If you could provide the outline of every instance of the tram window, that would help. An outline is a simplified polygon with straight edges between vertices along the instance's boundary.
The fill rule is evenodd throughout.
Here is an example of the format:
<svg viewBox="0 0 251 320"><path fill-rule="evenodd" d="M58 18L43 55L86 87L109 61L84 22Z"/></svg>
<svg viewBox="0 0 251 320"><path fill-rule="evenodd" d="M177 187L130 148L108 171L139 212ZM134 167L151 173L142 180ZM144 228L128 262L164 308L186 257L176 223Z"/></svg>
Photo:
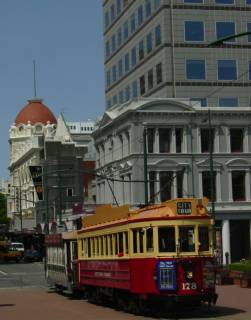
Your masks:
<svg viewBox="0 0 251 320"><path fill-rule="evenodd" d="M87 241L87 251L88 257L91 257L91 247L90 238L88 238Z"/></svg>
<svg viewBox="0 0 251 320"><path fill-rule="evenodd" d="M143 253L143 246L144 232L143 234L142 229L134 229L133 232L133 252L136 253Z"/></svg>
<svg viewBox="0 0 251 320"><path fill-rule="evenodd" d="M126 232L124 233L125 241L125 253L128 254L128 232Z"/></svg>
<svg viewBox="0 0 251 320"><path fill-rule="evenodd" d="M133 252L136 253L137 253L137 230L133 230Z"/></svg>
<svg viewBox="0 0 251 320"><path fill-rule="evenodd" d="M147 252L152 252L153 250L153 230L154 229L150 228L146 230L146 248Z"/></svg>
<svg viewBox="0 0 251 320"><path fill-rule="evenodd" d="M98 256L98 239L96 236L94 239L94 255L97 256Z"/></svg>
<svg viewBox="0 0 251 320"><path fill-rule="evenodd" d="M108 235L104 236L105 244L105 255L108 256L108 236L106 236Z"/></svg>
<svg viewBox="0 0 251 320"><path fill-rule="evenodd" d="M121 231L118 235L118 250L119 248L118 253L123 253L123 234Z"/></svg>
<svg viewBox="0 0 251 320"><path fill-rule="evenodd" d="M91 244L91 255L93 258L94 252L94 239L92 238L90 238Z"/></svg>
<svg viewBox="0 0 251 320"><path fill-rule="evenodd" d="M144 232L142 232L141 228L139 231L138 229L139 239L139 252L142 253L143 253L143 244L144 236Z"/></svg>
<svg viewBox="0 0 251 320"><path fill-rule="evenodd" d="M118 252L118 241L117 236L119 235L115 234L114 236L115 250L114 254L116 255Z"/></svg>
<svg viewBox="0 0 251 320"><path fill-rule="evenodd" d="M198 228L199 234L199 251L208 251L209 249L209 232L208 227L200 227Z"/></svg>
<svg viewBox="0 0 251 320"><path fill-rule="evenodd" d="M113 248L114 239L114 235L111 235L110 248L110 254L113 255L114 255Z"/></svg>
<svg viewBox="0 0 251 320"><path fill-rule="evenodd" d="M158 228L158 236L159 248L159 252L174 252L176 251L175 240L175 228L173 227L160 227L162 228Z"/></svg>
<svg viewBox="0 0 251 320"><path fill-rule="evenodd" d="M72 260L76 260L77 258L77 243L78 242L74 241L72 243ZM62 253L62 260L63 258L63 251Z"/></svg>
<svg viewBox="0 0 251 320"><path fill-rule="evenodd" d="M99 237L99 255L102 256L103 254L103 244L102 237Z"/></svg>
<svg viewBox="0 0 251 320"><path fill-rule="evenodd" d="M85 243L83 238L81 241L81 255L84 256L85 254Z"/></svg>
<svg viewBox="0 0 251 320"><path fill-rule="evenodd" d="M195 242L194 231L194 227L179 227L180 246L180 251L187 252L194 252L195 250Z"/></svg>

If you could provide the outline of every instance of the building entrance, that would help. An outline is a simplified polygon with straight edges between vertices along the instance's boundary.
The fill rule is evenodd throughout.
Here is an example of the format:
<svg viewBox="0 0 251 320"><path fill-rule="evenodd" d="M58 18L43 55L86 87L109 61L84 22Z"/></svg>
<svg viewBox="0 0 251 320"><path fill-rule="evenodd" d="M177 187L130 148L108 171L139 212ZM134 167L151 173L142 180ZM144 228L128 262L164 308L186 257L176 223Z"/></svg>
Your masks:
<svg viewBox="0 0 251 320"><path fill-rule="evenodd" d="M231 254L231 262L236 262L241 260L242 259L248 259L250 256L250 220L233 220L231 221L230 222L230 232Z"/></svg>

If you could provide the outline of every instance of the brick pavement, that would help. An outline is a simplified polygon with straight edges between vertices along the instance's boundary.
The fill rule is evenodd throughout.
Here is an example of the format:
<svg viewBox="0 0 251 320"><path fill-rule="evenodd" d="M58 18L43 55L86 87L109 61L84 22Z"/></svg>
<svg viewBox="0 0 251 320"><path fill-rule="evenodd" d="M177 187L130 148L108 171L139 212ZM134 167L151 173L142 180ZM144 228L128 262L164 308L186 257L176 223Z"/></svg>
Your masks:
<svg viewBox="0 0 251 320"><path fill-rule="evenodd" d="M18 320L22 319L49 320L121 320L126 320L135 319L134 315L116 311L110 308L106 308L94 305L82 300L72 300L64 296L54 293L49 293L44 289L19 288L21 289L0 289L0 320ZM187 319L191 320L196 319L210 320L214 319L225 320L251 320L251 289L246 289L232 286L219 286L217 290L219 294L219 299L217 305L213 310L209 312L205 309L194 312L185 312L181 310L178 314L160 318L169 319ZM151 318L136 317L138 320Z"/></svg>

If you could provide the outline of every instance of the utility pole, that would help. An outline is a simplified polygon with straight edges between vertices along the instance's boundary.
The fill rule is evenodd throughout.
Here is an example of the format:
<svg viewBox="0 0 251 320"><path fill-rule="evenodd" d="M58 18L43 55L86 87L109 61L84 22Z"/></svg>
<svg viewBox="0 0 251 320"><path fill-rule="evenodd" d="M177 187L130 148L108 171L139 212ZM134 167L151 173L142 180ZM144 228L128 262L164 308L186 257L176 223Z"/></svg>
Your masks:
<svg viewBox="0 0 251 320"><path fill-rule="evenodd" d="M145 204L147 207L148 203L148 176L147 159L147 129L145 125L144 126L143 136L144 154L144 177L145 195Z"/></svg>
<svg viewBox="0 0 251 320"><path fill-rule="evenodd" d="M213 248L214 250L216 246L215 221L215 189L214 180L215 176L214 176L213 157L213 145L214 147L213 138L214 138L213 133L211 119L211 111L209 107L208 111L208 115L209 133L209 156L210 176L210 188L211 208L211 214L213 221Z"/></svg>

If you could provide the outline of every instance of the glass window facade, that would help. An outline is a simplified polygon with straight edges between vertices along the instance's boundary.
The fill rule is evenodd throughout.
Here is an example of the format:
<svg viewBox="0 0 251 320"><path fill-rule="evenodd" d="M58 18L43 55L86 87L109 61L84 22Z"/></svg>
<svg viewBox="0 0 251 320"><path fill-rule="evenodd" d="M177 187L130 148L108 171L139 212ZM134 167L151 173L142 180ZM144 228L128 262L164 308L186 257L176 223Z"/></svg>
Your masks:
<svg viewBox="0 0 251 320"><path fill-rule="evenodd" d="M205 60L200 60L195 59L191 60L187 60L186 63L186 77L187 79L196 80L204 80L205 78Z"/></svg>
<svg viewBox="0 0 251 320"><path fill-rule="evenodd" d="M233 22L216 22L216 35L217 39L220 39L228 36L236 34L235 33L235 23ZM228 40L227 42L233 42L237 41L234 39L230 39L232 40Z"/></svg>
<svg viewBox="0 0 251 320"><path fill-rule="evenodd" d="M124 64L125 72L128 72L130 68L129 59L129 54L127 53L124 57Z"/></svg>
<svg viewBox="0 0 251 320"><path fill-rule="evenodd" d="M142 39L139 43L139 60L142 60L144 57L144 42Z"/></svg>
<svg viewBox="0 0 251 320"><path fill-rule="evenodd" d="M196 3L194 4L199 3L203 3L203 0L184 0L184 3Z"/></svg>
<svg viewBox="0 0 251 320"><path fill-rule="evenodd" d="M114 83L117 79L117 69L115 64L112 68L112 80Z"/></svg>
<svg viewBox="0 0 251 320"><path fill-rule="evenodd" d="M162 82L163 81L162 72L162 63L160 63L156 65L156 83L158 84Z"/></svg>
<svg viewBox="0 0 251 320"><path fill-rule="evenodd" d="M200 103L201 107L207 107L207 99L205 98L193 98L189 99L192 101L196 101ZM198 105L200 104L196 105L196 106L200 106Z"/></svg>
<svg viewBox="0 0 251 320"><path fill-rule="evenodd" d="M157 10L160 6L160 0L154 0L154 9Z"/></svg>
<svg viewBox="0 0 251 320"><path fill-rule="evenodd" d="M135 80L132 84L132 97L135 98L138 96L137 80Z"/></svg>
<svg viewBox="0 0 251 320"><path fill-rule="evenodd" d="M251 23L247 23L247 31L251 32ZM248 35L248 42L251 42L251 35ZM251 1L251 0L250 0L250 1Z"/></svg>
<svg viewBox="0 0 251 320"><path fill-rule="evenodd" d="M145 0L145 8L146 16L147 18L151 16L151 1L153 0Z"/></svg>
<svg viewBox="0 0 251 320"><path fill-rule="evenodd" d="M130 18L131 33L134 33L136 29L136 21L135 14L132 14Z"/></svg>
<svg viewBox="0 0 251 320"><path fill-rule="evenodd" d="M156 25L155 32L155 46L157 46L161 44L161 27L159 24L157 27Z"/></svg>
<svg viewBox="0 0 251 320"><path fill-rule="evenodd" d="M130 88L128 85L125 89L125 101L129 101L130 99Z"/></svg>
<svg viewBox="0 0 251 320"><path fill-rule="evenodd" d="M228 98L224 97L220 97L219 100L219 107L238 107L238 98L236 97L229 97L231 98L227 97Z"/></svg>
<svg viewBox="0 0 251 320"><path fill-rule="evenodd" d="M120 27L117 31L117 43L118 47L120 47L122 43L122 32Z"/></svg>
<svg viewBox="0 0 251 320"><path fill-rule="evenodd" d="M111 21L112 23L115 18L115 7L113 3L110 8L110 13Z"/></svg>
<svg viewBox="0 0 251 320"><path fill-rule="evenodd" d="M138 7L138 23L139 27L143 22L144 20L143 13L143 6L142 5Z"/></svg>
<svg viewBox="0 0 251 320"><path fill-rule="evenodd" d="M128 25L128 21L126 21L123 25L123 33L124 41L127 40L127 39L129 35Z"/></svg>
<svg viewBox="0 0 251 320"><path fill-rule="evenodd" d="M132 67L136 65L137 61L137 54L136 47L134 47L133 49L132 47L131 54L131 63Z"/></svg>
<svg viewBox="0 0 251 320"><path fill-rule="evenodd" d="M118 76L120 79L123 75L123 62L121 58L118 63Z"/></svg>
<svg viewBox="0 0 251 320"><path fill-rule="evenodd" d="M116 0L117 16L118 15L121 13L121 0Z"/></svg>
<svg viewBox="0 0 251 320"><path fill-rule="evenodd" d="M119 93L119 102L121 105L124 101L124 95L122 89Z"/></svg>
<svg viewBox="0 0 251 320"><path fill-rule="evenodd" d="M200 21L186 21L184 22L185 32L185 41L204 41L204 23Z"/></svg>
<svg viewBox="0 0 251 320"><path fill-rule="evenodd" d="M218 60L218 80L236 80L237 78L237 73L236 60Z"/></svg>
<svg viewBox="0 0 251 320"><path fill-rule="evenodd" d="M112 37L112 51L113 53L116 49L116 37L115 33Z"/></svg>
<svg viewBox="0 0 251 320"><path fill-rule="evenodd" d="M215 3L218 4L234 4L234 0L215 0Z"/></svg>
<svg viewBox="0 0 251 320"><path fill-rule="evenodd" d="M153 47L152 44L152 33L149 33L147 36L147 43L146 41L147 47L147 53L150 53L151 52Z"/></svg>

